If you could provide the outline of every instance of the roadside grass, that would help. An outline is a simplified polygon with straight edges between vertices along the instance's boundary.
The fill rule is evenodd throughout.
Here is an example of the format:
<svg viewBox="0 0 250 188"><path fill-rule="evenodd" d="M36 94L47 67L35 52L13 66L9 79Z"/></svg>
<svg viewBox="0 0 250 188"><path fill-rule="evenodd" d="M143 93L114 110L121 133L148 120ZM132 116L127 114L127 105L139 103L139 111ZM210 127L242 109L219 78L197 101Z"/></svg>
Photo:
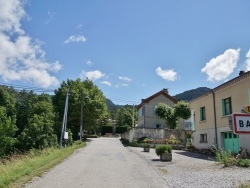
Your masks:
<svg viewBox="0 0 250 188"><path fill-rule="evenodd" d="M77 149L85 146L87 144L83 142L75 142L72 146L64 148L49 148L42 150L31 150L28 154L24 155L18 155L11 158L11 160L6 160L0 164L0 188L11 187L20 187L22 186L36 176L41 176L45 172L58 164L68 157Z"/></svg>
<svg viewBox="0 0 250 188"><path fill-rule="evenodd" d="M239 188L250 188L250 181L249 183L243 184L241 184Z"/></svg>

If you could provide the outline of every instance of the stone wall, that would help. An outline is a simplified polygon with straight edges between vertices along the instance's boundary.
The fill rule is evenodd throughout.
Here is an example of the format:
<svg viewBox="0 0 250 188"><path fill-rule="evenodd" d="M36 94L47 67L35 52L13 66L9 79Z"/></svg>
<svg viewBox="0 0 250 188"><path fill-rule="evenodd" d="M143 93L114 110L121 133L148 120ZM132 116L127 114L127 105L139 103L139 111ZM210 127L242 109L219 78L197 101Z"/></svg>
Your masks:
<svg viewBox="0 0 250 188"><path fill-rule="evenodd" d="M170 135L174 135L176 138L180 140L185 139L185 132L187 132L188 131L181 130L159 129L161 128L154 129L156 128L142 128L136 127L130 129L121 135L122 138L125 139L129 140L130 142L134 139L138 140L139 138L146 137L150 139L165 139L170 137Z"/></svg>

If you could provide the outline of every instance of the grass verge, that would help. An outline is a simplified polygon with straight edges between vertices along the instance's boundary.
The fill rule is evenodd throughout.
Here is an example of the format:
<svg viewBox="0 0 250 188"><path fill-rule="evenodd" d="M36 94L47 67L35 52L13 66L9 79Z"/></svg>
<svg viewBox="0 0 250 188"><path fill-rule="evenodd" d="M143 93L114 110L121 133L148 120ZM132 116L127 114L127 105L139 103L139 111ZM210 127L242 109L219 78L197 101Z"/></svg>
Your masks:
<svg viewBox="0 0 250 188"><path fill-rule="evenodd" d="M77 149L85 146L85 143L75 142L71 147L61 148L63 149L55 148L50 148L43 150L31 150L27 155L23 155L15 156L12 160L3 162L5 163L0 163L0 188L11 187L22 187L26 183L36 176L41 176L45 172L58 164L68 157Z"/></svg>

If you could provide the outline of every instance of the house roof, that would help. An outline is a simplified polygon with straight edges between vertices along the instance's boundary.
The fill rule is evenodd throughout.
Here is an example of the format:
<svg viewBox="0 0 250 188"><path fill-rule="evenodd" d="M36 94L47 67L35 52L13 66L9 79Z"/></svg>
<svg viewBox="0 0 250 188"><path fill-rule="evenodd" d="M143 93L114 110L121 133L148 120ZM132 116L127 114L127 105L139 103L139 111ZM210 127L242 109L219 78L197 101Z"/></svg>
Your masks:
<svg viewBox="0 0 250 188"><path fill-rule="evenodd" d="M145 103L148 103L155 98L161 95L165 96L167 98L173 102L173 103L177 103L177 100L175 99L166 92L166 89L164 89L160 91L145 99L142 99L142 102L138 105L137 109L139 110Z"/></svg>
<svg viewBox="0 0 250 188"><path fill-rule="evenodd" d="M237 84L237 83L250 77L250 71L246 71L248 72L244 72L238 76L218 86L213 89L212 89L208 92L190 101L189 103L193 102L207 96L208 95L213 93L211 92L217 92L232 85Z"/></svg>

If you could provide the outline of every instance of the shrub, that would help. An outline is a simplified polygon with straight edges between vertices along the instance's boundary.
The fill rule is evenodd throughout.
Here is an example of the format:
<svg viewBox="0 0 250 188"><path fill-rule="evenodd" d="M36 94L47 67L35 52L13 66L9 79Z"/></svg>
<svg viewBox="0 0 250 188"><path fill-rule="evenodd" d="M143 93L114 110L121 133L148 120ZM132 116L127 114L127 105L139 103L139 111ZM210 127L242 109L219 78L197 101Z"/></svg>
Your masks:
<svg viewBox="0 0 250 188"><path fill-rule="evenodd" d="M248 159L238 159L237 162L237 166L242 167L249 167L250 165L250 160Z"/></svg>
<svg viewBox="0 0 250 188"><path fill-rule="evenodd" d="M137 147L138 145L137 140L133 139L131 144L133 147Z"/></svg>
<svg viewBox="0 0 250 188"><path fill-rule="evenodd" d="M216 158L216 160L220 163L224 164L225 167L236 165L236 161L237 162L235 158L233 156L231 151L229 150L219 150L215 147L212 147L213 152L214 151Z"/></svg>
<svg viewBox="0 0 250 188"><path fill-rule="evenodd" d="M116 132L117 134L121 134L127 131L130 127L131 126L116 126Z"/></svg>
<svg viewBox="0 0 250 188"><path fill-rule="evenodd" d="M156 145L155 151L157 155L158 156L159 156L164 153L166 152L171 153L172 151L172 147L169 145L158 145L157 147Z"/></svg>
<svg viewBox="0 0 250 188"><path fill-rule="evenodd" d="M146 143L143 143L142 146L144 148L150 148L150 144Z"/></svg>

